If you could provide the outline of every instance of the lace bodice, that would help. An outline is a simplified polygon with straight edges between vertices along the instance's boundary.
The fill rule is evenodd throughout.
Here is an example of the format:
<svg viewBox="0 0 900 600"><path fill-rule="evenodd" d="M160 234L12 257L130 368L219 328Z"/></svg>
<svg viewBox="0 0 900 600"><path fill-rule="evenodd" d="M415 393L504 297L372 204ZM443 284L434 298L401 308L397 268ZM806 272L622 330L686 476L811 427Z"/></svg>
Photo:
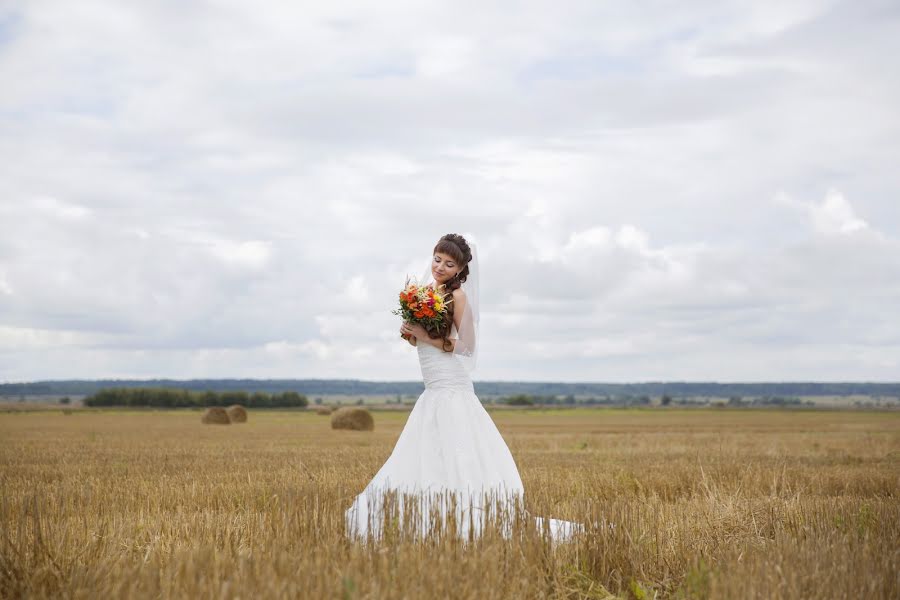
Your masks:
<svg viewBox="0 0 900 600"><path fill-rule="evenodd" d="M442 350L425 342L417 342L417 351L424 384L427 389L450 389L465 390L474 392L474 388L468 373L463 365L454 354ZM457 332L454 324L451 330L450 339L457 339Z"/></svg>

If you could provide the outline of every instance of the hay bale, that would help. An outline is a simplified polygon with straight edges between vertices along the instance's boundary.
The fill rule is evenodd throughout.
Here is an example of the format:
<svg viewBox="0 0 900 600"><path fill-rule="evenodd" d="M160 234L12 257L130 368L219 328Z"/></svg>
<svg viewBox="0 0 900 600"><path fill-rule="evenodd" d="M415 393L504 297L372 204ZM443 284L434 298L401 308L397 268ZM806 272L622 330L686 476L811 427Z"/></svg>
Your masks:
<svg viewBox="0 0 900 600"><path fill-rule="evenodd" d="M204 412L201 419L203 424L230 424L231 422L227 411L221 407L209 407Z"/></svg>
<svg viewBox="0 0 900 600"><path fill-rule="evenodd" d="M374 427L374 420L370 412L364 408L352 407L342 407L335 411L331 416L331 425L332 429L343 429L373 431Z"/></svg>
<svg viewBox="0 0 900 600"><path fill-rule="evenodd" d="M232 423L247 423L247 411L242 405L236 404L235 405L231 405L226 409L229 418Z"/></svg>
<svg viewBox="0 0 900 600"><path fill-rule="evenodd" d="M315 408L315 413L318 415L331 415L333 411L332 407L326 406L320 406Z"/></svg>

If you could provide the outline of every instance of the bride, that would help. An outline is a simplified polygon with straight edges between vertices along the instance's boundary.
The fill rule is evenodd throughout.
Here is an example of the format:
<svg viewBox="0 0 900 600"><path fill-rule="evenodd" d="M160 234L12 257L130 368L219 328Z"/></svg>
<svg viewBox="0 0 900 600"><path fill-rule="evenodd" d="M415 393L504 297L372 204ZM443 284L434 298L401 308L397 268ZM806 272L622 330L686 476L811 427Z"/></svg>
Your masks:
<svg viewBox="0 0 900 600"><path fill-rule="evenodd" d="M477 247L458 234L446 234L437 242L429 270L431 277L421 278L453 301L449 303L450 327L431 335L421 325L404 322L400 329L401 337L416 347L425 388L415 404L390 456L345 514L348 535L365 539L369 533L376 538L381 537L386 498L392 497L399 501L401 515L406 497L418 499L420 531L425 536L431 529L430 515L436 510L444 522L451 513L462 536L479 535L489 520L505 510L507 515L522 504L524 489L517 467L507 445L475 393L470 374L476 363L479 315ZM567 539L582 526L566 521L536 518L535 523L540 530L547 526L554 541Z"/></svg>

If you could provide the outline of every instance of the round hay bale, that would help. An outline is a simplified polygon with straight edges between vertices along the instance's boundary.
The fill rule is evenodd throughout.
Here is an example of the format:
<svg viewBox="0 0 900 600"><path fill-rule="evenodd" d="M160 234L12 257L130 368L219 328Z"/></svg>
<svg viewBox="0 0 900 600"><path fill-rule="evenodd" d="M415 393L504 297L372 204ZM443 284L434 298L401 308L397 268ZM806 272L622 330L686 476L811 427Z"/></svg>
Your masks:
<svg viewBox="0 0 900 600"><path fill-rule="evenodd" d="M320 406L315 408L315 413L318 415L331 415L333 411L334 410L330 407L326 406Z"/></svg>
<svg viewBox="0 0 900 600"><path fill-rule="evenodd" d="M247 423L247 411L242 405L236 404L235 405L231 405L226 409L229 418L232 423Z"/></svg>
<svg viewBox="0 0 900 600"><path fill-rule="evenodd" d="M203 424L230 424L231 422L227 411L221 407L208 407L204 412L201 419Z"/></svg>
<svg viewBox="0 0 900 600"><path fill-rule="evenodd" d="M374 420L370 412L366 409L355 407L342 407L335 411L331 416L331 425L332 429L343 429L371 431L374 429Z"/></svg>

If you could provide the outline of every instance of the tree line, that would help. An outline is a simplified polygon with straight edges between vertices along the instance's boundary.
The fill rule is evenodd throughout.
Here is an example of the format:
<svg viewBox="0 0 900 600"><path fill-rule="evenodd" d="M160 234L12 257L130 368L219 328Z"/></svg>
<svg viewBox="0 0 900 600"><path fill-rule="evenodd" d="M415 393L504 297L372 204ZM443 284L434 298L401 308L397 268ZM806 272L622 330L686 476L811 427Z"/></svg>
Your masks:
<svg viewBox="0 0 900 600"><path fill-rule="evenodd" d="M249 408L304 407L308 405L307 397L294 391L285 391L272 394L260 391L250 392L239 390L220 392L209 390L199 391L171 388L104 388L83 399L84 406L95 407L122 406L129 407L149 407L170 408L224 406L239 404Z"/></svg>
<svg viewBox="0 0 900 600"><path fill-rule="evenodd" d="M659 397L665 394L673 398L695 396L728 398L733 396L750 397L778 396L783 397L868 395L900 398L900 382L881 383L875 382L784 382L750 383L683 382L603 383L512 382L474 381L476 394L493 396L522 394L536 396L572 395L602 397L642 396ZM0 383L0 396L29 395L89 395L110 387L162 387L200 391L238 391L278 393L296 390L305 395L419 395L425 387L420 381L398 381L392 382L349 380L283 379L205 379L183 380L167 379L133 380L60 380L12 383Z"/></svg>
<svg viewBox="0 0 900 600"><path fill-rule="evenodd" d="M651 404L651 398L646 395L637 396L629 395L584 398L579 400L572 394L561 397L546 395L516 394L509 396L497 398L496 403L518 406L543 405L608 405L635 406ZM668 404L665 399L672 400L667 396L663 396L663 403Z"/></svg>
<svg viewBox="0 0 900 600"><path fill-rule="evenodd" d="M630 395L626 394L613 396L593 397L577 399L573 394L562 397L542 395L516 394L497 398L495 403L519 406L546 405L582 405L647 406L654 403L649 395ZM814 405L812 401L805 401L798 397L766 396L745 399L739 396L733 396L728 399L727 406L795 406ZM660 396L659 404L663 406L669 406L673 404L710 404L709 398L702 401L674 398L667 394Z"/></svg>

